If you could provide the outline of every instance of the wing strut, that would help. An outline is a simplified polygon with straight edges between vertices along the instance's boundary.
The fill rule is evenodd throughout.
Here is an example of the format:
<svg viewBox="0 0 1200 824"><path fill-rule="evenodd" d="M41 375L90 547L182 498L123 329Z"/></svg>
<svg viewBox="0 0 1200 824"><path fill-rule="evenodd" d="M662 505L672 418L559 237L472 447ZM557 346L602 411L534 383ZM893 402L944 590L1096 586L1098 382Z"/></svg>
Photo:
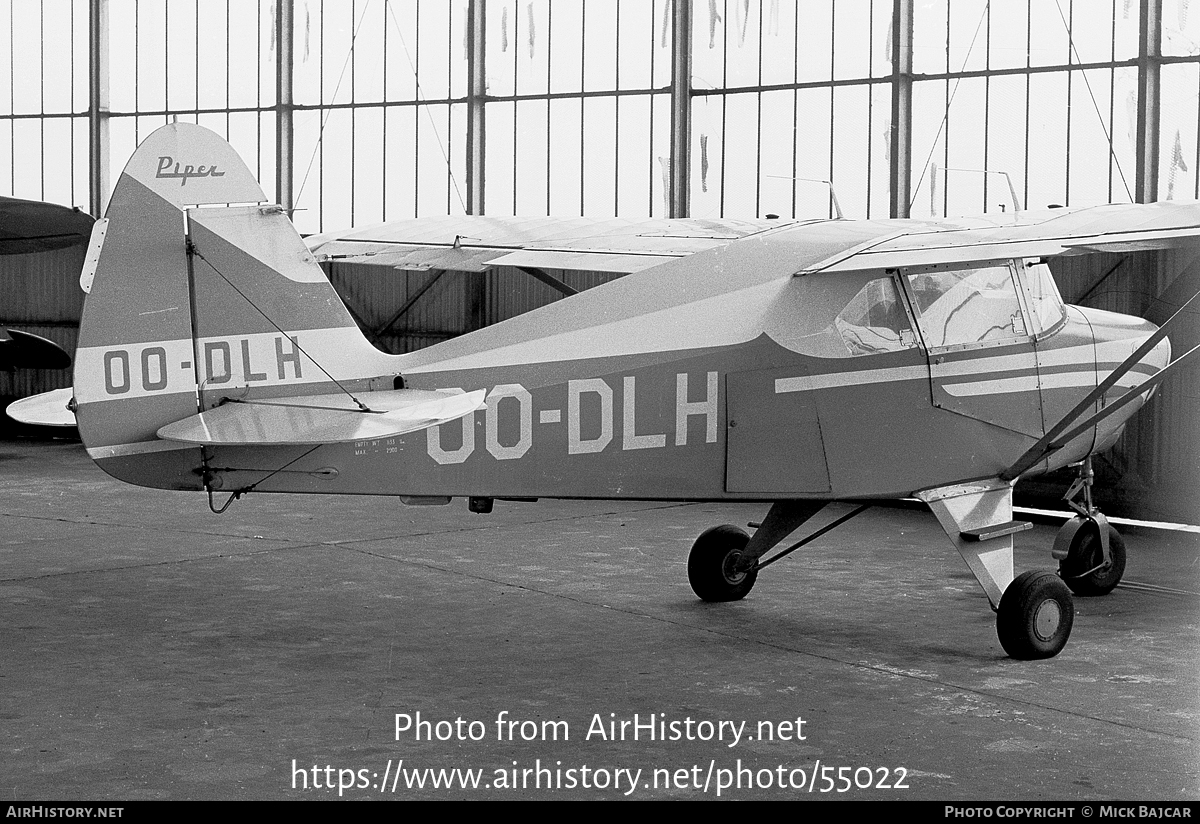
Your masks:
<svg viewBox="0 0 1200 824"><path fill-rule="evenodd" d="M541 269L524 266L518 266L517 269L529 275L539 281L547 285L566 296L577 294L579 290L575 289L559 279L554 277Z"/></svg>
<svg viewBox="0 0 1200 824"><path fill-rule="evenodd" d="M1200 296L1199 291L1190 298L1153 334L1075 407L1022 455L1019 460L998 476L1004 481L1011 481L1027 471L1048 454L1058 449L1091 426L1110 415L1163 380L1172 370L1196 352L1200 347L1194 348L1166 366L1152 377L1129 390L1116 401L1067 432L1068 428L1100 397L1145 356L1165 337L1171 324Z"/></svg>

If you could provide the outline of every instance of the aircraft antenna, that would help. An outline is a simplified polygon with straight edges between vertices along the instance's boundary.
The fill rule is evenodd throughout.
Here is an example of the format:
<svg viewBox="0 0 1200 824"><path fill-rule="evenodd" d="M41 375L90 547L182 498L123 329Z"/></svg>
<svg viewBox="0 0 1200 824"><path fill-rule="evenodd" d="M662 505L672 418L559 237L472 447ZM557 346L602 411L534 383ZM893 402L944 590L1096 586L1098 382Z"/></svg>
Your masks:
<svg viewBox="0 0 1200 824"><path fill-rule="evenodd" d="M960 168L952 167L942 167L942 172L968 172L977 173L985 175L991 174L996 175L1001 175L1005 178L1012 200L1014 208L1014 213L1021 213L1021 204L1010 175L1007 171L1000 170Z"/></svg>
<svg viewBox="0 0 1200 824"><path fill-rule="evenodd" d="M823 184L827 186L829 190L830 203L837 220L844 220L845 218L839 203L832 180L814 178L798 177L787 175L764 175L764 177L816 183Z"/></svg>
<svg viewBox="0 0 1200 824"><path fill-rule="evenodd" d="M188 246L189 252L204 262L266 320L279 332L293 341L294 345L344 393L358 406L359 410L365 413L375 413L364 404L302 347L296 339L291 337L284 329L277 324L248 296L228 277L222 272L196 248L195 244L189 241Z"/></svg>

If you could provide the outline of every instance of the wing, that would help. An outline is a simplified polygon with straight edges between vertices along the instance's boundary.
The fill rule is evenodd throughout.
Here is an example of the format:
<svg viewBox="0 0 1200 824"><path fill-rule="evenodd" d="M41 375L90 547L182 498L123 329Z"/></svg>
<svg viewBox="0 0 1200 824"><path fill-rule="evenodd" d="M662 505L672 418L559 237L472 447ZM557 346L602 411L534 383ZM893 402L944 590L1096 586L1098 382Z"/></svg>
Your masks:
<svg viewBox="0 0 1200 824"><path fill-rule="evenodd" d="M32 253L60 249L87 242L94 219L78 209L48 203L5 197L0 197L0 255Z"/></svg>
<svg viewBox="0 0 1200 824"><path fill-rule="evenodd" d="M538 269L595 271L628 274L782 226L795 225L795 221L763 220L651 219L643 220L573 218L569 219L463 216L450 216L399 221L338 233L311 236L306 243L319 260L348 259L358 263L407 270L449 270L479 272L502 266Z"/></svg>
<svg viewBox="0 0 1200 824"><path fill-rule="evenodd" d="M0 339L0 370L9 371L16 369L65 369L71 365L70 356L56 343L40 336L14 329L8 329L8 339Z"/></svg>
<svg viewBox="0 0 1200 824"><path fill-rule="evenodd" d="M800 274L955 263L1003 259L1046 257L1093 252L1114 252L1165 249L1200 242L1200 201L1170 201L1152 204L1113 204L1072 210L1057 209L1034 213L1021 213L1003 220L975 219L960 222L914 223L832 256L804 269Z"/></svg>

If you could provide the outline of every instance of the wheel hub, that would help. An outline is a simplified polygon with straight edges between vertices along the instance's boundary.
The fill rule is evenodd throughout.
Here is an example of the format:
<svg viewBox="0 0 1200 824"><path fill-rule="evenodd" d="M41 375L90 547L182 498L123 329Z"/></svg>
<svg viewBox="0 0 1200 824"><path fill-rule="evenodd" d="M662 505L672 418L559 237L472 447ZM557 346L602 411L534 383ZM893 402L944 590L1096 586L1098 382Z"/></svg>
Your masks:
<svg viewBox="0 0 1200 824"><path fill-rule="evenodd" d="M1062 619L1061 607L1055 599L1048 599L1040 604L1037 608L1034 615L1034 632L1043 641L1049 641L1057 631Z"/></svg>
<svg viewBox="0 0 1200 824"><path fill-rule="evenodd" d="M725 579L729 584L734 585L740 584L746 577L745 571L736 571L737 565L742 555L741 551L735 550L726 555L722 564L722 572Z"/></svg>

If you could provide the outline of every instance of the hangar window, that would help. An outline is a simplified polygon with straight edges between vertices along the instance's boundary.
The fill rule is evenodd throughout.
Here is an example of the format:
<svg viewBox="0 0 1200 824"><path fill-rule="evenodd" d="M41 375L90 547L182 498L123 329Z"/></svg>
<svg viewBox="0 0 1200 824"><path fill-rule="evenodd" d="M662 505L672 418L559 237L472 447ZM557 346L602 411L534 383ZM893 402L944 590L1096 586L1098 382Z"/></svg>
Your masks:
<svg viewBox="0 0 1200 824"><path fill-rule="evenodd" d="M947 271L930 271L907 274L918 325L928 348L1008 341L1028 337L1028 328L1010 267L1003 265Z"/></svg>
<svg viewBox="0 0 1200 824"><path fill-rule="evenodd" d="M902 350L916 346L916 338L909 325L894 282L889 276L867 282L855 295L835 318L834 325L850 355L863 355Z"/></svg>

